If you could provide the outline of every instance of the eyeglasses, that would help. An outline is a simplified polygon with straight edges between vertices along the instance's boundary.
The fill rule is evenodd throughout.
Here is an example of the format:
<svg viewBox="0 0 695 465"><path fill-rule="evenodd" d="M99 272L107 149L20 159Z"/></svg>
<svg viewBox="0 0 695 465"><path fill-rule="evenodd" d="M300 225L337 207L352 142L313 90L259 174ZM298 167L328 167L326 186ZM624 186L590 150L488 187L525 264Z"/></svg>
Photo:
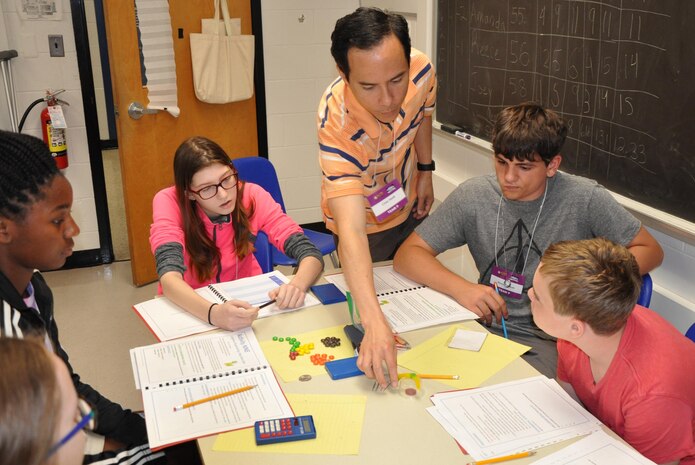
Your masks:
<svg viewBox="0 0 695 465"><path fill-rule="evenodd" d="M78 398L77 413L76 419L80 419L73 429L69 432L49 450L48 456L54 454L57 450L68 442L81 430L88 431L93 431L96 427L96 423L95 412L92 406L88 402L81 398Z"/></svg>
<svg viewBox="0 0 695 465"><path fill-rule="evenodd" d="M221 187L226 190L229 190L233 188L237 185L237 179L238 173L233 173L228 176L222 179L220 183L207 186L197 191L189 189L189 191L197 195L202 199L205 200L212 198L216 196L219 188Z"/></svg>

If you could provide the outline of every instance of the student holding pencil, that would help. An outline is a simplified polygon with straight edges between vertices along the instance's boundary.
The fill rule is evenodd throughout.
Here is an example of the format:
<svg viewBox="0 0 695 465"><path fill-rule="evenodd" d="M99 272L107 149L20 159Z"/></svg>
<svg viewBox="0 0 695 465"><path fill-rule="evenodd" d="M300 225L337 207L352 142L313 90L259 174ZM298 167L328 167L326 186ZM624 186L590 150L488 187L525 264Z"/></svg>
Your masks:
<svg viewBox="0 0 695 465"><path fill-rule="evenodd" d="M544 254L534 277L533 288L528 291L534 320L541 329L558 339L558 380L562 386L600 420L646 457L659 464L694 465L695 459L695 344L655 312L636 304L640 292L641 278L635 257L624 247L602 238L588 240L560 242L550 246Z"/></svg>
<svg viewBox="0 0 695 465"><path fill-rule="evenodd" d="M261 268L253 254L254 242L259 231L264 231L272 244L298 263L297 272L290 282L270 291L269 299L275 299L279 308L292 308L302 305L308 288L313 284L323 269L323 258L320 252L303 233L302 229L291 219L263 188L255 184L240 181L233 162L219 145L205 137L192 137L183 142L176 151L173 162L175 185L159 191L153 201L153 222L150 233L150 244L156 260L161 292L170 300L204 321L227 330L237 330L251 325L258 313L259 309L242 300L231 300L222 304L207 301L193 290L211 283L225 282L261 274Z"/></svg>
<svg viewBox="0 0 695 465"><path fill-rule="evenodd" d="M604 187L589 179L560 172L561 151L569 129L557 113L530 101L503 109L496 118L492 140L495 174L471 178L463 183L447 197L439 208L419 225L399 249L394 260L394 269L407 277L448 295L481 317L490 327L491 331L501 335L501 318L507 318L506 327L510 339L532 347L522 358L544 374L554 378L557 356L555 341L533 324L528 294L542 252L556 241L605 237L625 245L636 258L643 275L661 264L663 252L658 243L636 218L622 207ZM479 276L477 281L469 281L445 268L436 256L444 251L467 244L476 265Z"/></svg>

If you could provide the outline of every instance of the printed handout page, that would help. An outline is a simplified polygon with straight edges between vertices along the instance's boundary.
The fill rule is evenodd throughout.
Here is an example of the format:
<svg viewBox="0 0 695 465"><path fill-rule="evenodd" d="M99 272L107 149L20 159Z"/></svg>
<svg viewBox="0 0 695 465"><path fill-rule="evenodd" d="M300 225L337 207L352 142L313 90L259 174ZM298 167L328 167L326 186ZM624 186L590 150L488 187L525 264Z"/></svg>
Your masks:
<svg viewBox="0 0 695 465"><path fill-rule="evenodd" d="M137 389L145 389L170 383L176 384L180 380L190 380L194 381L217 374L250 368L261 367L268 364L251 327L234 332L219 332L194 338L160 343L131 349L130 353Z"/></svg>
<svg viewBox="0 0 695 465"><path fill-rule="evenodd" d="M476 461L535 449L600 429L600 422L574 400L553 380L540 376L482 388L436 394L431 399L434 405L428 411L436 410L435 419L445 419L441 424Z"/></svg>
<svg viewBox="0 0 695 465"><path fill-rule="evenodd" d="M250 426L257 420L288 416L292 416L292 411L263 353L252 329L247 328L236 332L220 332L188 339L160 343L132 349L130 353L137 387L142 391L146 423L150 445L153 449L202 436ZM174 407L247 386L254 386L253 389L174 411Z"/></svg>
<svg viewBox="0 0 695 465"><path fill-rule="evenodd" d="M393 331L399 333L458 321L478 319L477 315L467 309L451 298L443 294L411 280L394 271L393 266L374 267L373 271L375 288L381 308ZM347 283L343 274L325 276L326 280L334 284L345 294L348 289Z"/></svg>
<svg viewBox="0 0 695 465"><path fill-rule="evenodd" d="M275 269L274 271L256 276L220 283L213 284L205 288L201 288L201 292L206 290L212 295L211 300L214 300L214 296L221 297L227 300L241 300L249 302L253 306L259 306L269 301L268 292L284 284L289 283L290 279ZM272 304L260 310L257 318L263 318L279 314L301 309L319 304L319 302L313 295L306 293L304 305L296 308L288 309L279 309L276 304Z"/></svg>
<svg viewBox="0 0 695 465"><path fill-rule="evenodd" d="M534 462L534 465L646 465L656 465L654 461L649 460L627 445L603 431L597 431L565 448Z"/></svg>
<svg viewBox="0 0 695 465"><path fill-rule="evenodd" d="M159 297L134 305L134 309L145 322L148 327L155 335L159 341L167 341L216 329L217 328L194 316L164 297ZM269 273L228 282L219 283L197 289L196 292L211 302L221 302L233 299L246 301L255 306L259 306L269 301L268 291L289 282L288 278L276 270ZM306 293L304 306L290 309L279 309L275 303L259 310L258 318L264 318L320 304L313 295Z"/></svg>
<svg viewBox="0 0 695 465"><path fill-rule="evenodd" d="M251 426L258 420L292 416L293 413L270 369L245 372L237 376L219 377L203 382L191 383L143 391L143 402L148 436L150 447L154 449L199 437ZM177 411L172 410L175 406L247 386L257 386L247 391Z"/></svg>

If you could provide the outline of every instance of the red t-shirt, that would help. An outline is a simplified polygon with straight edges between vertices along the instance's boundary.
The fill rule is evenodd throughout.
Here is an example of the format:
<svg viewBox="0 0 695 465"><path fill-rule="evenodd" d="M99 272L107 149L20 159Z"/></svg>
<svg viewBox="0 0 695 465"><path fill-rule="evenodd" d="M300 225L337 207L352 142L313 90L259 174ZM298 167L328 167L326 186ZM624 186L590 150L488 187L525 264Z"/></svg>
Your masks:
<svg viewBox="0 0 695 465"><path fill-rule="evenodd" d="M659 464L681 459L680 465L694 465L695 459L695 344L677 331L674 327L655 312L637 305L628 320L617 351L605 375L598 383L594 384L588 356L573 344L563 340L558 340L558 379L571 384L585 407L600 420L646 457Z"/></svg>

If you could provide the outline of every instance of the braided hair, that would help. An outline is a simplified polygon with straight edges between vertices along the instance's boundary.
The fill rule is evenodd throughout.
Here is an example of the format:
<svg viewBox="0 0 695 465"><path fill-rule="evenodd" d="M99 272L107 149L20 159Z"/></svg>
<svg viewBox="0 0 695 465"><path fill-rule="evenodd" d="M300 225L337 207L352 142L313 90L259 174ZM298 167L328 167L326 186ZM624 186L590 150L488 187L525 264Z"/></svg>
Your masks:
<svg viewBox="0 0 695 465"><path fill-rule="evenodd" d="M43 198L42 188L51 182L55 176L61 175L46 145L39 139L31 136L5 131L0 131L0 216L12 219L23 219L29 205Z"/></svg>

